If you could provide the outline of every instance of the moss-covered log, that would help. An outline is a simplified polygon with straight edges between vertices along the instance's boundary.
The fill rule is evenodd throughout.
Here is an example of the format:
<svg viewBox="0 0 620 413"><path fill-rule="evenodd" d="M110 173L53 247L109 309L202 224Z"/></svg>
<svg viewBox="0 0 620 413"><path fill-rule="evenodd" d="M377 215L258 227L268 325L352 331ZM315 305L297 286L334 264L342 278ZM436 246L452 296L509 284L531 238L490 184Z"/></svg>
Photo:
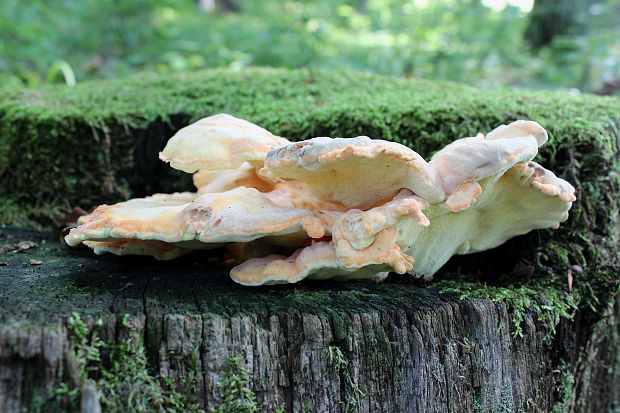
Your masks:
<svg viewBox="0 0 620 413"><path fill-rule="evenodd" d="M229 283L225 269L196 254L168 264L134 258L96 257L86 251L68 251L51 241L24 252L0 254L0 308L0 411L46 410L79 405L79 397L91 407L98 390L108 411L137 395L147 405L211 408L226 405L234 385L244 387L245 401L270 411L528 411L615 411L619 402L618 223L618 153L620 100L555 92L483 91L453 84L349 74L275 70L251 70L238 72L215 71L167 77L141 76L118 81L85 83L73 88L26 89L0 98L0 223L50 228L58 207L90 206L154 192L190 189L190 180L157 160L157 153L176 130L199 117L223 111L244 117L294 140L323 135L348 137L362 134L406 143L426 157L452 140L520 118L535 119L550 131L550 142L542 148L538 161L575 185L578 199L560 230L532 232L490 252L454 258L426 289L395 278L381 285L309 283L294 287L246 289ZM3 244L29 238L26 232L7 232ZM118 365L126 365L126 373L119 376ZM139 390L125 398L127 389Z"/></svg>

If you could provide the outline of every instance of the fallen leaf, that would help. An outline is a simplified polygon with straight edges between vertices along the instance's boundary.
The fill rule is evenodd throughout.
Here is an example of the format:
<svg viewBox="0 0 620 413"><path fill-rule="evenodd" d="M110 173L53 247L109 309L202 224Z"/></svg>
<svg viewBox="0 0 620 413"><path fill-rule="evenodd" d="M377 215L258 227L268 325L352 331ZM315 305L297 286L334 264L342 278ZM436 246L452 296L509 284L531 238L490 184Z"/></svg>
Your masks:
<svg viewBox="0 0 620 413"><path fill-rule="evenodd" d="M10 252L14 253L23 252L30 249L37 248L38 244L32 241L20 241L16 243L7 243L0 247L0 253L6 253Z"/></svg>
<svg viewBox="0 0 620 413"><path fill-rule="evenodd" d="M17 252L22 252L31 249L37 248L38 246L39 245L35 242L31 241L21 241L17 243L16 248Z"/></svg>

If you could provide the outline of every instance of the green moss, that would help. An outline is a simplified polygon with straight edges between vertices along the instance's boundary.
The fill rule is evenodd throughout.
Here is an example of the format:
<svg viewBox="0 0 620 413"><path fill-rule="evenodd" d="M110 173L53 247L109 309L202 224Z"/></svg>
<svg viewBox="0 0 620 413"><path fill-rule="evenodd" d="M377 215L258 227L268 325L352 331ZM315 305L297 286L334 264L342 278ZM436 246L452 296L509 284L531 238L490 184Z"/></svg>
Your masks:
<svg viewBox="0 0 620 413"><path fill-rule="evenodd" d="M226 368L218 384L221 395L221 404L216 408L211 409L211 413L255 413L259 410L254 393L250 387L250 378L247 372L241 365L241 358L239 355L228 358Z"/></svg>
<svg viewBox="0 0 620 413"><path fill-rule="evenodd" d="M567 362L563 361L560 365L561 374L556 385L556 400L559 400L553 407L552 413L565 413L570 412L573 405L574 391L574 376L569 364Z"/></svg>
<svg viewBox="0 0 620 413"><path fill-rule="evenodd" d="M513 326L512 334L515 338L523 336L522 323L526 314L534 314L546 330L545 340L555 334L555 329L562 318L572 319L578 307L580 300L580 295L577 291L570 293L565 292L547 282L540 281L532 284L512 285L504 287L479 284L465 281L445 280L432 285L432 288L436 288L445 293L458 293L461 300L472 298L485 298L497 303L504 303L512 316Z"/></svg>
<svg viewBox="0 0 620 413"><path fill-rule="evenodd" d="M359 398L366 396L366 392L360 388L353 378L353 373L352 368L342 349L339 346L331 345L324 349L327 359L328 365L334 369L339 375L343 381L344 394L343 395L343 400L339 401L342 411L346 413L355 411L357 406L359 403Z"/></svg>
<svg viewBox="0 0 620 413"><path fill-rule="evenodd" d="M117 342L102 339L98 328L102 326L101 320L90 327L83 321L78 313L74 313L67 319L71 345L70 350L77 365L79 375L78 382L73 384L63 383L56 389L56 398L53 405L65 411L79 411L80 385L88 380L92 380L100 394L100 402L104 412L194 412L198 413L203 411L197 402L179 390L179 386L189 385L194 381L194 377L187 377L184 383L175 383L164 377L154 377L149 373L143 344L139 335L136 335L128 321L127 315L120 321L128 336Z"/></svg>
<svg viewBox="0 0 620 413"><path fill-rule="evenodd" d="M436 278L460 280L448 286L463 295L485 297L506 303L515 316L515 334L519 334L521 314L529 310L528 302L552 332L559 316L570 316L574 303L596 307L598 300L605 302L617 280L619 234L618 214L620 210L618 154L620 99L546 91L484 91L451 83L390 78L376 75L273 69L252 69L241 71L214 70L165 76L141 75L114 81L85 82L73 88L48 87L37 90L21 89L3 98L0 103L0 223L49 226L57 207L90 206L160 191L191 189L189 175L176 172L157 160L157 153L169 137L182 126L205 115L222 112L238 115L294 140L324 135L349 137L361 134L405 143L426 157L455 138L472 135L518 118L534 119L546 127L550 135L537 160L576 186L578 199L571 211L570 219L557 230L543 230L511 241L502 255L535 269L533 277L517 280L519 288L474 286L468 283L477 272L494 272L494 267L479 268L473 255L453 274L445 269ZM328 301L343 299L361 309L369 307L363 295L346 297L344 291L295 291L278 295L278 302L270 308L292 306L303 311L320 311ZM231 298L226 291L205 296L203 314L254 310L265 305L271 294L253 304ZM576 264L584 270L576 276L574 293L564 294L567 272ZM411 298L392 285L390 295L402 303ZM388 307L391 303L374 296L370 300ZM511 268L503 268L502 275L514 278ZM345 324L339 334L346 336Z"/></svg>
<svg viewBox="0 0 620 413"><path fill-rule="evenodd" d="M481 413L482 409L481 398L481 394L478 392L476 392L473 402L473 406L472 406L474 413Z"/></svg>
<svg viewBox="0 0 620 413"><path fill-rule="evenodd" d="M224 111L250 119L280 134L297 140L319 135L352 136L359 134L404 142L427 156L453 139L492 128L500 123L523 117L536 119L549 129L552 139L543 151L543 157L551 162L562 157L564 171L570 167L566 158L572 156L577 163L588 154L608 162L613 157L616 135L613 119L620 108L620 100L582 97L550 92L487 92L449 83L399 79L359 74L255 69L237 72L215 70L183 75L163 76L142 75L116 81L85 82L73 88L57 87L18 91L0 102L1 157L4 161L0 184L10 198L35 204L46 202L63 205L94 202L138 191L145 178L134 175L135 169L152 168L151 160L137 157L153 155L152 163L157 164L157 148L179 127L208 114ZM600 168L588 161L582 168Z"/></svg>
<svg viewBox="0 0 620 413"><path fill-rule="evenodd" d="M512 413L514 410L514 404L510 387L506 386L502 386L502 389L500 395L500 403L498 413Z"/></svg>

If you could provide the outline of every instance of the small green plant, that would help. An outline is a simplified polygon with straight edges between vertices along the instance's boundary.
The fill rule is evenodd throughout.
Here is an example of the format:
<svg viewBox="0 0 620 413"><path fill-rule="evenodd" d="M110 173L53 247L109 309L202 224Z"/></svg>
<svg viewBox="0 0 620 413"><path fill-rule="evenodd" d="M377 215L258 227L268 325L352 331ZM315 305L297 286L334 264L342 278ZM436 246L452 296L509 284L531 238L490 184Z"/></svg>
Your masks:
<svg viewBox="0 0 620 413"><path fill-rule="evenodd" d="M61 383L55 390L53 404L59 404L64 406L75 407L71 410L76 410L79 402L80 393L80 389L76 387L71 387L65 383ZM40 408L39 411L43 411Z"/></svg>
<svg viewBox="0 0 620 413"><path fill-rule="evenodd" d="M327 357L328 364L336 370L345 381L346 386L344 399L339 402L343 412L347 413L354 411L359 402L358 399L366 395L365 391L361 389L357 383L353 379L350 365L341 348L337 346L329 345L324 351Z"/></svg>
<svg viewBox="0 0 620 413"><path fill-rule="evenodd" d="M464 337L461 342L457 342L462 348L465 352L466 354L471 355L475 349L475 345L470 338L471 337Z"/></svg>
<svg viewBox="0 0 620 413"><path fill-rule="evenodd" d="M350 395L347 395L344 401L340 401L339 403L342 409L343 413L350 413L354 411L358 404L358 400Z"/></svg>
<svg viewBox="0 0 620 413"><path fill-rule="evenodd" d="M559 400L553 407L552 413L565 413L570 411L573 404L574 388L574 377L571 371L570 366L567 362L563 361L559 367L562 372L561 376L557 379L556 390L558 394Z"/></svg>
<svg viewBox="0 0 620 413"><path fill-rule="evenodd" d="M128 337L117 343L103 340L98 332L102 325L101 319L97 321L91 330L78 313L72 313L68 320L68 327L72 352L79 370L79 380L73 388L66 383L61 384L56 390L56 397L62 400L61 405L67 406L68 411L79 411L80 385L87 380L93 380L99 392L102 409L106 412L147 412L170 413L184 412L199 413L203 412L198 403L175 386L170 379L150 375L144 347L139 335L130 325L128 315L124 316L121 322L128 332Z"/></svg>
<svg viewBox="0 0 620 413"><path fill-rule="evenodd" d="M473 409L474 413L478 413L482 412L482 406L481 397L480 393L476 393L476 394L473 401Z"/></svg>
<svg viewBox="0 0 620 413"><path fill-rule="evenodd" d="M221 404L217 408L211 409L211 413L253 413L258 412L258 407L254 393L249 386L250 380L248 373L241 365L242 361L240 356L236 355L227 359L227 366L218 384L220 388L222 400Z"/></svg>
<svg viewBox="0 0 620 413"><path fill-rule="evenodd" d="M338 371L342 369L347 367L348 363L341 349L337 346L333 346L329 345L325 350L328 360L328 364L333 367Z"/></svg>

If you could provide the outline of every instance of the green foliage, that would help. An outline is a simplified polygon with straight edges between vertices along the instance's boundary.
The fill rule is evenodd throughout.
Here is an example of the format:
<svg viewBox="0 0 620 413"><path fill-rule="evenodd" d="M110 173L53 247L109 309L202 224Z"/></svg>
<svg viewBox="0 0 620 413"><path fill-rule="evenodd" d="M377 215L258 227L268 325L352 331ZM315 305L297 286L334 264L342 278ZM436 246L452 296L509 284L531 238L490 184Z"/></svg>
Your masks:
<svg viewBox="0 0 620 413"><path fill-rule="evenodd" d="M254 393L250 387L250 379L248 373L241 365L242 361L241 357L237 355L228 359L226 368L218 384L219 384L221 395L221 403L218 407L211 410L211 413L253 413L258 412L258 407Z"/></svg>
<svg viewBox="0 0 620 413"><path fill-rule="evenodd" d="M348 362L339 346L328 346L325 350L328 360L328 364L334 368L339 371L347 367L348 366Z"/></svg>
<svg viewBox="0 0 620 413"><path fill-rule="evenodd" d="M546 331L545 340L555 334L555 329L561 319L572 319L578 307L580 297L579 292L567 293L557 286L552 286L549 281L543 282L539 281L537 285L512 285L504 287L477 284L469 282L450 280L444 280L433 284L431 288L438 288L441 292L458 294L461 300L472 298L485 298L497 303L504 303L508 310L512 314L513 328L512 334L515 338L523 336L522 324L526 314L533 314L542 324Z"/></svg>
<svg viewBox="0 0 620 413"><path fill-rule="evenodd" d="M562 361L560 364L560 376L557 380L556 389L557 394L556 397L557 402L553 407L552 413L566 413L570 412L574 402L574 384L574 376L571 370L569 363Z"/></svg>
<svg viewBox="0 0 620 413"><path fill-rule="evenodd" d="M68 320L68 326L71 344L71 351L76 362L80 377L76 386L72 387L65 383L61 384L56 392L56 396L61 400L61 404L67 406L69 411L79 410L80 385L87 380L93 380L100 395L100 400L103 411L123 413L128 412L147 412L174 413L187 412L198 413L203 411L198 404L178 388L167 378L152 376L149 372L144 347L140 338L132 328L126 315L121 322L123 327L128 330L128 336L116 343L101 339L99 329L102 325L100 320L91 328L83 321L78 313L73 313ZM193 377L189 377L187 382L193 381Z"/></svg>
<svg viewBox="0 0 620 413"><path fill-rule="evenodd" d="M359 402L359 398L365 396L366 392L355 382L350 364L340 347L331 345L324 350L327 357L328 364L338 372L341 378L345 383L345 390L344 399L339 402L341 408L344 413L348 413L354 411Z"/></svg>
<svg viewBox="0 0 620 413"><path fill-rule="evenodd" d="M299 0L235 0L239 10L229 13L201 10L195 1L183 0L33 0L29 1L5 0L0 11L0 72L19 79L32 87L48 81L69 84L73 72L78 81L94 78L123 76L138 71L165 73L216 67L236 69L252 66L269 66L294 68L362 70L378 73L460 81L487 87L504 85L576 87L589 90L618 75L620 68L620 28L614 18L618 13L618 0L606 0L571 8L569 2L552 3L580 30L566 30L535 51L530 49L525 38L540 12L535 9L531 15L515 7L496 9L487 6L485 1L427 0L318 0L310 2ZM63 62L62 76L57 72L59 62ZM549 27L544 21L534 27Z"/></svg>
<svg viewBox="0 0 620 413"><path fill-rule="evenodd" d="M476 394L473 401L473 409L474 413L480 413L482 412L481 397L480 393L476 393Z"/></svg>

